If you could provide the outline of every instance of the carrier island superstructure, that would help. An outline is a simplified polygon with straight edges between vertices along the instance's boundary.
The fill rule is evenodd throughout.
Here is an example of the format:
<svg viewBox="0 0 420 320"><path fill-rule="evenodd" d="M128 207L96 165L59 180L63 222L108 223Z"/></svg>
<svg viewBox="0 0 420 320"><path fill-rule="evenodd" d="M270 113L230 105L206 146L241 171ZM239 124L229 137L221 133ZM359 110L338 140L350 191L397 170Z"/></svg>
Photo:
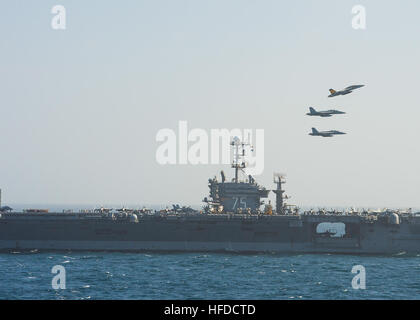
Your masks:
<svg viewBox="0 0 420 320"><path fill-rule="evenodd" d="M2 207L0 218L0 250L107 250L130 251L193 251L210 252L227 251L231 252L316 253L386 254L409 253L420 253L420 216L410 211L405 212L386 210L376 212L364 211L312 211L302 212L297 208L286 204L283 186L285 176L275 175L275 190L270 190L258 185L253 177L249 175L241 181L239 175L246 168L244 145L236 141L231 144L237 151L232 166L235 171L235 177L229 181L222 170L220 182L215 178L209 180L210 197L204 198L205 207L200 211L185 207L174 206L173 209L156 211L145 209L136 210L123 208L116 210L102 208L94 210L83 210L79 212L49 212L45 209L30 209L19 212L13 212L10 207ZM274 192L276 199L274 209L270 202L264 203L270 192ZM187 192L188 186L183 186Z"/></svg>

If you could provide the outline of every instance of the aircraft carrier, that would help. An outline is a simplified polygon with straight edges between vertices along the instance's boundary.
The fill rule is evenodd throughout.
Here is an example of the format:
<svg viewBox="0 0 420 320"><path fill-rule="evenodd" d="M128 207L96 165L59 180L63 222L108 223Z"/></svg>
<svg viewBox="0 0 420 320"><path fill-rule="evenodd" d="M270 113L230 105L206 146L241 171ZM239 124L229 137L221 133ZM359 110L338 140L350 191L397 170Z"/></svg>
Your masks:
<svg viewBox="0 0 420 320"><path fill-rule="evenodd" d="M234 178L228 182L222 170L220 181L215 177L208 181L210 192L208 197L204 198L205 205L201 211L176 205L170 210L129 209L125 208L116 210L104 208L92 210L50 212L46 209L28 209L21 212L15 212L9 207L1 207L0 220L0 250L106 250L129 251L174 251L229 252L318 253L380 254L420 253L420 215L409 211L386 210L374 211L340 211L313 210L302 212L296 207L287 204L283 188L284 176L275 175L275 189L270 190L258 185L251 175L241 180L239 174L244 172L246 165L241 156L245 156L244 148L242 154L237 156L232 164L235 174ZM264 203L270 192L274 192L276 199L275 209L270 202Z"/></svg>

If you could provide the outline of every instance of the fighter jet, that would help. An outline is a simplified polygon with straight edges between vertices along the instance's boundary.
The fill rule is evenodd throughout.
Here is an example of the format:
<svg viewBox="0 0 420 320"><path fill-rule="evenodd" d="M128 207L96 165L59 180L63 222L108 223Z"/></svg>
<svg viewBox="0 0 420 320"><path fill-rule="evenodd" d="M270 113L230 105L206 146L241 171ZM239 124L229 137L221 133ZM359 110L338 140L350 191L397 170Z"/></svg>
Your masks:
<svg viewBox="0 0 420 320"><path fill-rule="evenodd" d="M312 127L312 132L308 134L312 136L333 137L335 135L341 135L346 134L346 133L335 130L325 131L318 131L317 129L313 128Z"/></svg>
<svg viewBox="0 0 420 320"><path fill-rule="evenodd" d="M2 206L4 207L0 207L0 212L9 212L13 210L11 207L7 206Z"/></svg>
<svg viewBox="0 0 420 320"><path fill-rule="evenodd" d="M364 85L351 85L353 86L349 86L342 90L336 91L333 89L329 89L330 93L331 94L327 97L333 97L341 95L346 95L352 92L356 89L364 87Z"/></svg>
<svg viewBox="0 0 420 320"><path fill-rule="evenodd" d="M172 204L173 210L174 212L181 213L196 213L197 211L193 209L189 206L184 206L180 207L178 204L174 204L173 206Z"/></svg>
<svg viewBox="0 0 420 320"><path fill-rule="evenodd" d="M313 107L309 107L310 112L305 115L312 116L329 117L336 114L345 114L345 112L340 111L336 110L318 111L316 111Z"/></svg>

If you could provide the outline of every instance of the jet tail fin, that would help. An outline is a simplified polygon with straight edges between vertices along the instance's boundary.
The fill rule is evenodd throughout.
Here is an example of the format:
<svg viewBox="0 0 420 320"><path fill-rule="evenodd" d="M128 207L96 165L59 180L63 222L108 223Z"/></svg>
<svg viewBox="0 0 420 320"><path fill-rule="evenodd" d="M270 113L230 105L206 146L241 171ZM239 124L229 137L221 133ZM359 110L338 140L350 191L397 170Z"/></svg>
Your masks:
<svg viewBox="0 0 420 320"><path fill-rule="evenodd" d="M318 132L316 128L312 128L312 132L313 134L317 134Z"/></svg>
<svg viewBox="0 0 420 320"><path fill-rule="evenodd" d="M329 89L329 91L332 95L333 94L337 92L333 89Z"/></svg>
<svg viewBox="0 0 420 320"><path fill-rule="evenodd" d="M309 107L310 113L314 114L315 112L316 114L316 111L313 107Z"/></svg>

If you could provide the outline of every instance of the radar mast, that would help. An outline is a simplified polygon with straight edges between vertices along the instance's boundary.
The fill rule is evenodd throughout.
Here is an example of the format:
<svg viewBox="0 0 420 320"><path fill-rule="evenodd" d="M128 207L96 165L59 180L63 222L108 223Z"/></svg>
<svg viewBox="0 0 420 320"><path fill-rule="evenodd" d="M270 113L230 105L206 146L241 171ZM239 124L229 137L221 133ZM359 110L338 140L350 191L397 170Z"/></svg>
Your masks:
<svg viewBox="0 0 420 320"><path fill-rule="evenodd" d="M244 169L247 167L246 160L245 162L246 152L246 147L250 147L253 152L253 148L249 142L245 142L240 140L238 137L234 137L231 143L231 145L233 149L233 160L232 165L231 167L235 169L235 175L234 182L237 183L239 182L239 170L240 170L244 173L245 173Z"/></svg>
<svg viewBox="0 0 420 320"><path fill-rule="evenodd" d="M274 182L277 186L277 188L273 191L276 195L276 213L279 214L285 214L285 206L284 199L287 199L287 196L284 196L284 192L285 192L282 187L282 185L286 183L285 176L287 175L278 173L274 173Z"/></svg>

